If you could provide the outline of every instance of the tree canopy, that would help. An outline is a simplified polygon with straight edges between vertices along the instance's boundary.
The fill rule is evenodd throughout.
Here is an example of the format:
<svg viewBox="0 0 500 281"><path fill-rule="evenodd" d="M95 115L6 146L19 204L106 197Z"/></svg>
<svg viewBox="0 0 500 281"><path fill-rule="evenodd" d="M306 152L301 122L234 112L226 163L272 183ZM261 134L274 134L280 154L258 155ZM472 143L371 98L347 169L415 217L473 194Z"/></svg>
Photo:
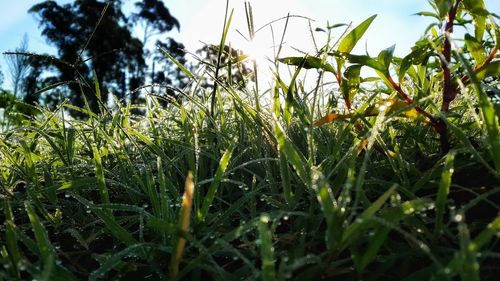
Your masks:
<svg viewBox="0 0 500 281"><path fill-rule="evenodd" d="M29 12L37 16L43 35L51 45L57 48L57 59L48 59L44 57L31 57L32 70L26 79L27 89L27 99L38 100L42 97L29 97L39 89L53 82L66 84L68 91L59 92L59 96L53 96L49 99L57 102L62 98L67 98L76 106L83 107L86 99L91 110L97 111L99 102L95 92L94 82L96 78L101 86L101 101L106 104L109 90L119 98L127 98L131 102L136 102L139 97L137 93L126 96L129 92L145 83L145 77L148 67L146 62L147 58L146 41L152 35L170 31L174 28L180 28L178 20L172 16L161 0L144 0L136 3L137 12L127 16L122 11L122 1L77 0L71 3L60 5L54 1L49 0L37 4L31 7ZM145 35L142 41L131 31L140 21L143 25ZM166 47L178 48L183 45L176 43ZM180 57L183 53L175 52Z"/></svg>

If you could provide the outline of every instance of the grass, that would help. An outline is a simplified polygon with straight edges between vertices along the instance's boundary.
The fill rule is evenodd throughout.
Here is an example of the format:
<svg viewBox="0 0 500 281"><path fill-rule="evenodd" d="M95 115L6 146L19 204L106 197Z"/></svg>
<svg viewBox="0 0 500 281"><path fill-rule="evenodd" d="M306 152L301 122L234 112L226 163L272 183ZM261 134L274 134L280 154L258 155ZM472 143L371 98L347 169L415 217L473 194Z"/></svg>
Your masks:
<svg viewBox="0 0 500 281"><path fill-rule="evenodd" d="M55 111L42 110L40 116L0 135L0 185L4 224L0 228L0 280L309 280L494 280L499 273L500 197L500 176L498 168L498 116L464 55L457 53L457 61L471 73L472 84L464 86L477 95L458 98L454 103L453 114L443 117L436 104L440 99L441 87L431 71L414 66L404 90L411 92L427 87L426 95L416 101L419 107L442 119L448 129L451 151L442 153L439 136L422 116L411 119L404 115L416 104L389 103L386 110L372 110L383 105L386 91L395 99L396 89L360 85L358 97L351 104L359 109L313 125L314 121L339 110L331 104L332 96L321 82L325 71L337 71L327 66L326 53L320 53L317 59L287 60L297 66L290 80L276 76L272 87L266 91L238 90L230 84L218 80L212 89L201 88L196 82L198 76L183 68L193 82L183 93L184 98L161 107L157 96L146 94L145 115L134 115L132 106L124 103L92 113L86 108L78 109L88 114L87 120L75 120L65 116L72 105L63 104ZM319 83L309 92L301 92L299 75L305 68L318 68ZM217 78L226 68L200 74ZM358 38L339 44L349 49ZM329 50L337 46L332 44L322 49ZM225 25L223 43L228 29ZM100 93L96 78L96 93Z"/></svg>

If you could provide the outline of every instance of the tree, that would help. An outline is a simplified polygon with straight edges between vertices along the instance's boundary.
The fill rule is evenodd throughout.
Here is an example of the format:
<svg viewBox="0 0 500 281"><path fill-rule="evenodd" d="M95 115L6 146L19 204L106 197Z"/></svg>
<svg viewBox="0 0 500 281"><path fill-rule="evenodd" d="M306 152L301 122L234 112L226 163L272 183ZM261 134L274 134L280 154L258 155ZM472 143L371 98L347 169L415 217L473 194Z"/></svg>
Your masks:
<svg viewBox="0 0 500 281"><path fill-rule="evenodd" d="M158 1L143 0L138 7L144 9L134 16L133 22L122 11L122 1L77 0L69 4L59 5L54 1L45 1L31 7L29 12L37 15L43 35L49 43L58 49L58 60L50 60L51 67L57 70L57 74L50 79L56 78L60 82L67 82L68 93L62 97L68 98L76 106L83 107L87 99L91 111L97 111L99 102L94 91L94 78L99 80L101 87L101 102L106 103L108 99L108 89L120 98L127 98L126 93L141 86L145 81L145 76L147 68L145 59L146 55L145 43L134 36L131 31L134 26L140 19L151 26L150 30L161 28L165 30L170 30L175 26L179 26L177 20L160 8L155 8L162 14L147 13L143 11ZM131 93L130 102L137 102L138 96ZM38 65L38 70L44 71L47 66ZM164 22L163 26L156 22ZM41 61L32 61L36 64Z"/></svg>
<svg viewBox="0 0 500 281"><path fill-rule="evenodd" d="M184 45L169 37L162 40L157 38L153 52L146 52L146 58L150 60L151 64L150 75L150 80L152 84L159 84L184 88L187 84L187 78L185 74L173 65L171 61L165 57L160 48L169 52L169 54L182 64L186 64ZM144 0L134 4L140 10L136 13L133 13L131 17L132 21L141 25L143 32L143 45L148 45L152 38L168 32L175 28L180 29L180 25L177 19L172 16L167 8L162 1L154 0ZM159 94L171 96L176 95L169 87L160 87L158 90ZM151 91L155 92L155 87L151 86ZM164 93L160 93L162 89L166 89Z"/></svg>
<svg viewBox="0 0 500 281"><path fill-rule="evenodd" d="M28 37L26 33L23 38L19 47L15 49L15 54L6 55L6 59L9 70L12 86L13 84L13 94L16 98L21 90L20 88L24 79L30 70L29 59L27 56L23 55L23 53L26 53L28 49Z"/></svg>
<svg viewBox="0 0 500 281"><path fill-rule="evenodd" d="M238 89L242 89L246 87L247 81L254 81L253 72L247 60L248 56L246 55L240 50L232 48L227 45L223 48L219 67L223 67L224 71L220 73L218 79L227 83ZM193 66L193 72L196 73L200 72L204 68L215 69L218 60L219 52L219 46L215 45L206 45L195 52L199 55L198 63ZM206 78L208 75L204 75L205 78L202 84L203 87L209 87L213 86L213 81Z"/></svg>

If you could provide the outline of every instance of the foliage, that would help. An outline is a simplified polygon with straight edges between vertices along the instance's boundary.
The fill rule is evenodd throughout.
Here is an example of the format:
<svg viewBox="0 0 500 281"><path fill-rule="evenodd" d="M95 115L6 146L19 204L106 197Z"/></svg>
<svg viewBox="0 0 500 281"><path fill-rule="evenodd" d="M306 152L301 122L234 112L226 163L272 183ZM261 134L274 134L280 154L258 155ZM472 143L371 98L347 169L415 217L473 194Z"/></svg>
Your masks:
<svg viewBox="0 0 500 281"><path fill-rule="evenodd" d="M125 95L130 92L130 100L133 104L138 101L140 91L134 91L145 83L145 76L147 68L145 47L148 38L152 36L151 32L162 32L169 31L175 27L179 28L179 23L168 11L161 1L144 0L135 4L140 10L130 17L135 23L142 22L147 27L142 41L134 37L130 30L134 27L130 24L130 20L122 11L122 1L113 1L107 2L92 0L82 0L67 4L60 5L53 1L45 1L35 5L30 9L30 13L37 15L42 29L42 35L46 37L48 42L55 46L58 50L58 60L47 60L30 78L41 72L46 72L46 68L50 66L56 70L56 75L45 79L45 82L65 82L68 89L61 98L56 94L52 94L52 98L59 102L67 98L75 105L81 107L88 103L92 111L97 112L100 103L106 104L108 100L108 89L120 98L129 98ZM95 78L102 82L102 90L101 100L97 99L92 85ZM167 48L179 48L178 44L169 44ZM31 88L27 92L37 92ZM173 39L169 39L171 43L176 43ZM77 111L72 113L79 115Z"/></svg>
<svg viewBox="0 0 500 281"><path fill-rule="evenodd" d="M498 109L487 93L497 86L496 54L488 61L497 43L493 35L498 33L494 19L472 2L430 0L439 24L456 11L455 23L473 16L474 38L479 33L488 58L478 63L468 44L450 50L450 64L442 65L446 44L455 42L432 28L406 58L395 57L391 46L375 57L351 53L359 37L350 34L367 32L371 18L345 32L338 44L327 41L319 53L312 56L279 59L290 66L291 77L286 78L277 70L271 88L256 94L223 78L222 47L218 47L218 64L195 75L166 52L166 56L184 72L192 84L179 93L183 98L161 106L155 94L145 96L144 115L133 114L131 104L118 100L114 109L102 105L96 113L87 105L80 107L64 103L55 111L43 110L36 120L2 134L0 138L0 190L4 223L0 229L0 278L10 280L40 279L48 280L363 280L496 280L498 276L498 246L500 234L500 174L498 163ZM299 73L304 69L317 69L317 85L310 91L302 91ZM447 71L458 91L449 108L439 106L446 102ZM381 78L376 80L363 78L362 66L375 69ZM213 92L204 90L199 81L204 77L211 77L216 86ZM77 109L88 118L84 120L68 118L65 108ZM331 95L343 97L346 105L331 106ZM324 88L331 77L338 87L333 93ZM93 85L97 94L102 90L97 78ZM487 28L481 33L481 16ZM448 146L447 150L442 149L444 136Z"/></svg>
<svg viewBox="0 0 500 281"><path fill-rule="evenodd" d="M10 76L12 81L13 89L13 93L15 97L18 97L19 89L23 86L22 83L28 73L30 69L29 62L27 57L22 55L14 55L10 56L6 56L6 60L8 65ZM28 38L26 33L23 38L19 47L14 51L17 53L26 53L28 46Z"/></svg>

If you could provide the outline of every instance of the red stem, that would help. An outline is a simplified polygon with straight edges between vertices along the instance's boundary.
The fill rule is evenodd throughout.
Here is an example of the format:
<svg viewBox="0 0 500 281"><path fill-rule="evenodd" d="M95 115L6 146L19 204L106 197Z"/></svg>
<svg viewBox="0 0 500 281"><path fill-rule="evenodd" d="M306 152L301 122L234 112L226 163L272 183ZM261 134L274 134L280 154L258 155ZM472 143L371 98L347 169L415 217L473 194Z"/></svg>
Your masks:
<svg viewBox="0 0 500 281"><path fill-rule="evenodd" d="M441 66L443 70L443 101L441 111L445 112L449 111L449 107L450 103L454 100L458 92L456 87L452 86L452 81L451 72L449 66L451 59L451 47L450 36L453 32L454 23L459 5L462 0L456 0L455 6L448 12L448 18L445 26L444 43L441 62Z"/></svg>

